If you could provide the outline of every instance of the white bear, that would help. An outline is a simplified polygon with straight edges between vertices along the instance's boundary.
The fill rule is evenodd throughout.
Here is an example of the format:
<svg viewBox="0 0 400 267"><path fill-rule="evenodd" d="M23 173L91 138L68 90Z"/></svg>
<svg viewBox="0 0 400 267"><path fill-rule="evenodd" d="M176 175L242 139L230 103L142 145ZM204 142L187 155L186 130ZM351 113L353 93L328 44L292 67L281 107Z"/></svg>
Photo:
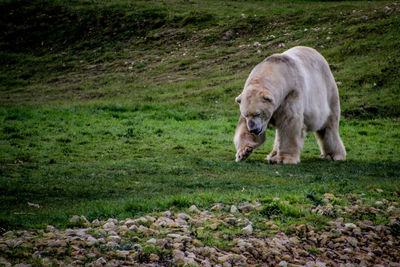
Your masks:
<svg viewBox="0 0 400 267"><path fill-rule="evenodd" d="M295 164L300 162L300 153L302 149L306 132L315 132L321 152L321 157L336 160L346 160L346 150L339 136L340 105L337 86L328 64L322 55L312 48L299 46L290 49L283 53L270 56L254 68L246 81L243 92L236 98L236 102L240 104L240 110L241 114L234 138L234 143L237 151L236 156L236 161L244 160L259 146L265 141L265 131L269 124L276 129L275 141L273 149L266 159L271 163L290 163Z"/></svg>

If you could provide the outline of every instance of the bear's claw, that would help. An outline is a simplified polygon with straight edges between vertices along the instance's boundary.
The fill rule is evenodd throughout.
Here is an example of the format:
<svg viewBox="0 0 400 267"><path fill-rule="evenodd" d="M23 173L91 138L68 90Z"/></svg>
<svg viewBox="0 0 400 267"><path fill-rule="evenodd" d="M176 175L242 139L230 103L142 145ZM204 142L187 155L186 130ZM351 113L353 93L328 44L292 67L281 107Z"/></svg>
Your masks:
<svg viewBox="0 0 400 267"><path fill-rule="evenodd" d="M253 152L254 148L249 146L246 146L242 148L236 153L236 162L242 161L248 158L252 152Z"/></svg>

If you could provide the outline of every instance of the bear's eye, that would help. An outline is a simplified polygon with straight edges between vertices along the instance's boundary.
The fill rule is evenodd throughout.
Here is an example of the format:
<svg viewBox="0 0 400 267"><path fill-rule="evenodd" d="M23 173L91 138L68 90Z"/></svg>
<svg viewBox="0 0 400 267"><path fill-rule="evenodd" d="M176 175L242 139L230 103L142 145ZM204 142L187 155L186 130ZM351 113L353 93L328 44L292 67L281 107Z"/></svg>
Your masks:
<svg viewBox="0 0 400 267"><path fill-rule="evenodd" d="M258 117L262 114L260 112L256 112L253 116L256 117Z"/></svg>

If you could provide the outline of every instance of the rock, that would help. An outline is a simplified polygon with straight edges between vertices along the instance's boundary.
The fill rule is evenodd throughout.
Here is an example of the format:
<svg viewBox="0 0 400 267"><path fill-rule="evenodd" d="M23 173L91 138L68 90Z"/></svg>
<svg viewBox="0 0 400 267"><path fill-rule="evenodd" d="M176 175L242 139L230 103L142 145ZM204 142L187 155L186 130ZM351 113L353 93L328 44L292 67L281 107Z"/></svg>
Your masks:
<svg viewBox="0 0 400 267"><path fill-rule="evenodd" d="M50 258L44 258L42 261L43 265L50 266L52 265L52 262L48 259ZM19 264L15 264L14 267L29 267L33 266L31 264L23 263L17 263Z"/></svg>
<svg viewBox="0 0 400 267"><path fill-rule="evenodd" d="M157 242L158 241L154 238L152 238L146 241L147 244L151 244L155 245Z"/></svg>
<svg viewBox="0 0 400 267"><path fill-rule="evenodd" d="M127 225L123 225L121 226L117 229L118 234L119 233L124 234L128 232L129 230L128 226Z"/></svg>
<svg viewBox="0 0 400 267"><path fill-rule="evenodd" d="M93 246L99 243L99 241L95 238L91 236L89 236L86 241L86 244L89 246Z"/></svg>
<svg viewBox="0 0 400 267"><path fill-rule="evenodd" d="M241 205L237 208L241 211L240 212L244 213L247 213L255 209L255 206L252 204L250 203L246 203Z"/></svg>
<svg viewBox="0 0 400 267"><path fill-rule="evenodd" d="M85 216L81 216L75 215L70 219L70 223L77 224L90 225L90 223L86 218Z"/></svg>
<svg viewBox="0 0 400 267"><path fill-rule="evenodd" d="M390 206L387 208L387 212L390 213L396 212L397 210L395 206Z"/></svg>
<svg viewBox="0 0 400 267"><path fill-rule="evenodd" d="M227 31L222 38L223 41L226 41L231 39L234 34L234 31L231 29Z"/></svg>
<svg viewBox="0 0 400 267"><path fill-rule="evenodd" d="M220 223L214 223L210 225L209 224L209 228L212 230L216 230L218 228L219 224Z"/></svg>
<svg viewBox="0 0 400 267"><path fill-rule="evenodd" d="M170 218L172 215L171 211L168 210L161 213L162 216Z"/></svg>
<svg viewBox="0 0 400 267"><path fill-rule="evenodd" d="M253 228L251 224L248 225L241 230L245 233L243 234L250 235L251 235L253 231Z"/></svg>
<svg viewBox="0 0 400 267"><path fill-rule="evenodd" d="M0 257L0 265L3 266L7 266L5 267L12 266L12 264L5 259L6 258Z"/></svg>
<svg viewBox="0 0 400 267"><path fill-rule="evenodd" d="M207 247L205 247L201 249L201 254L205 257L209 257L213 255L217 255L215 254L217 253L215 248Z"/></svg>
<svg viewBox="0 0 400 267"><path fill-rule="evenodd" d="M112 235L114 236L108 236L106 239L107 241L112 242L119 243L121 239L121 237L117 235Z"/></svg>
<svg viewBox="0 0 400 267"><path fill-rule="evenodd" d="M221 203L217 203L213 205L210 209L211 211L215 211L220 212L222 209L222 205Z"/></svg>
<svg viewBox="0 0 400 267"><path fill-rule="evenodd" d="M357 228L357 226L353 223L345 223L344 226L346 230L354 230L352 229Z"/></svg>
<svg viewBox="0 0 400 267"><path fill-rule="evenodd" d="M182 226L187 224L187 221L181 218L177 218L176 220L175 218L175 226L176 224L175 228L176 227Z"/></svg>
<svg viewBox="0 0 400 267"><path fill-rule="evenodd" d="M130 252L131 251L120 250L116 250L115 253L119 258L125 258L123 259L127 258Z"/></svg>
<svg viewBox="0 0 400 267"><path fill-rule="evenodd" d="M23 241L22 240L14 239L8 239L10 240L6 240L5 242L9 248L13 249L21 245L22 243L23 245Z"/></svg>
<svg viewBox="0 0 400 267"><path fill-rule="evenodd" d="M106 259L102 257L98 258L95 262L95 265L103 265L107 263Z"/></svg>
<svg viewBox="0 0 400 267"><path fill-rule="evenodd" d="M150 262L155 262L159 261L159 256L157 254L151 253L149 257Z"/></svg>
<svg viewBox="0 0 400 267"><path fill-rule="evenodd" d="M177 227L177 225L174 220L171 219L167 217L162 217L158 218L155 222L155 224L161 227L168 227L170 228Z"/></svg>
<svg viewBox="0 0 400 267"><path fill-rule="evenodd" d="M131 226L136 224L136 221L132 219L129 218L124 221L124 226L125 224L128 228L131 227Z"/></svg>
<svg viewBox="0 0 400 267"><path fill-rule="evenodd" d="M114 248L118 246L118 243L111 241L110 241L106 243L106 246L109 248Z"/></svg>
<svg viewBox="0 0 400 267"><path fill-rule="evenodd" d="M356 238L352 237L347 237L347 242L353 246L353 247L357 247L358 245L358 240Z"/></svg>
<svg viewBox="0 0 400 267"><path fill-rule="evenodd" d="M101 224L99 220L97 219L96 219L92 221L92 225L95 226L99 226Z"/></svg>
<svg viewBox="0 0 400 267"><path fill-rule="evenodd" d="M225 222L232 225L236 225L237 220L236 217L232 216L230 216L226 218L225 217L224 222Z"/></svg>
<svg viewBox="0 0 400 267"><path fill-rule="evenodd" d="M343 252L350 254L353 253L353 250L350 248L345 248L344 247Z"/></svg>
<svg viewBox="0 0 400 267"><path fill-rule="evenodd" d="M148 221L148 219L144 217L141 217L135 220L135 221L140 224L147 223Z"/></svg>
<svg viewBox="0 0 400 267"><path fill-rule="evenodd" d="M204 267L211 267L210 261L208 259L204 259L201 263L201 266Z"/></svg>
<svg viewBox="0 0 400 267"><path fill-rule="evenodd" d="M175 263L180 260L185 259L185 253L183 251L175 249L175 250L172 251L172 256L173 260Z"/></svg>
<svg viewBox="0 0 400 267"><path fill-rule="evenodd" d="M8 231L4 233L3 236L3 237L10 238L14 236L14 232L12 231Z"/></svg>
<svg viewBox="0 0 400 267"><path fill-rule="evenodd" d="M186 258L184 259L185 261L185 265L188 266L194 266L192 267L198 266L197 262L192 258Z"/></svg>
<svg viewBox="0 0 400 267"><path fill-rule="evenodd" d="M262 45L258 42L254 42L253 45L255 47L261 47Z"/></svg>
<svg viewBox="0 0 400 267"><path fill-rule="evenodd" d="M129 227L129 231L138 231L139 229L136 225L132 225Z"/></svg>
<svg viewBox="0 0 400 267"><path fill-rule="evenodd" d="M169 234L166 236L174 239L182 237L181 236L181 235L173 233Z"/></svg>
<svg viewBox="0 0 400 267"><path fill-rule="evenodd" d="M288 265L288 263L284 260L283 260L279 262L278 266L281 267L287 267Z"/></svg>
<svg viewBox="0 0 400 267"><path fill-rule="evenodd" d="M193 204L190 208L189 206L189 211L193 213L199 213L197 214L201 213L199 209L194 205Z"/></svg>
<svg viewBox="0 0 400 267"><path fill-rule="evenodd" d="M238 211L237 207L234 205L232 205L230 209L230 213L237 213Z"/></svg>
<svg viewBox="0 0 400 267"><path fill-rule="evenodd" d="M104 229L108 231L112 230L115 231L117 227L116 226L114 222L108 222L104 224L103 227Z"/></svg>
<svg viewBox="0 0 400 267"><path fill-rule="evenodd" d="M200 240L196 239L194 239L193 241L192 239L192 244L196 247L203 247L204 245Z"/></svg>
<svg viewBox="0 0 400 267"><path fill-rule="evenodd" d="M156 220L156 218L152 216L148 215L144 218L146 218L148 222L155 222Z"/></svg>
<svg viewBox="0 0 400 267"><path fill-rule="evenodd" d="M178 219L186 220L191 218L188 214L184 213L178 213L177 215L177 219L180 218Z"/></svg>

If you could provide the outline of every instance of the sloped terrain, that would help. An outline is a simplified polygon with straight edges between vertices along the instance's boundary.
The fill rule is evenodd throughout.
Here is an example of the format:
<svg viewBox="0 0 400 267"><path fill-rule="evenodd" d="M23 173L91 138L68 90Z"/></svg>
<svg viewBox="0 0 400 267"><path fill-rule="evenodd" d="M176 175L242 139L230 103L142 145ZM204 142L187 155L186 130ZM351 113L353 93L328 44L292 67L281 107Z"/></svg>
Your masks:
<svg viewBox="0 0 400 267"><path fill-rule="evenodd" d="M181 263L212 264L255 264L267 261L273 264L328 264L351 263L361 265L398 263L398 201L400 190L398 167L400 163L399 2L231 1L73 1L49 0L41 1L9 0L0 2L0 204L1 262L42 264L51 263L99 264L127 262L160 265L174 264L178 254ZM252 68L266 57L297 45L313 46L326 57L338 84L342 111L340 131L348 156L346 162L335 162L319 159L319 150L312 133L307 136L299 165L269 165L263 160L272 148L274 130L267 130L267 141L244 162L234 163L235 151L232 140L239 113L235 100ZM168 217L173 226L153 225L161 217ZM159 232L146 235L130 227L134 225ZM176 225L180 213L187 213L186 223ZM238 208L246 204L255 205L254 209L245 212ZM146 218L130 224L127 232L124 226L129 218L135 219ZM111 221L116 228L105 232L104 226ZM188 238L187 247L172 246ZM205 247L210 248L214 257L203 255ZM250 234L242 231L251 223L253 230ZM290 242L296 241L301 250L294 250ZM110 235L115 237L116 244L108 245ZM89 235L99 241L88 245ZM188 210L194 204L201 212ZM232 205L240 210L231 213ZM171 216L162 215L169 209Z"/></svg>

